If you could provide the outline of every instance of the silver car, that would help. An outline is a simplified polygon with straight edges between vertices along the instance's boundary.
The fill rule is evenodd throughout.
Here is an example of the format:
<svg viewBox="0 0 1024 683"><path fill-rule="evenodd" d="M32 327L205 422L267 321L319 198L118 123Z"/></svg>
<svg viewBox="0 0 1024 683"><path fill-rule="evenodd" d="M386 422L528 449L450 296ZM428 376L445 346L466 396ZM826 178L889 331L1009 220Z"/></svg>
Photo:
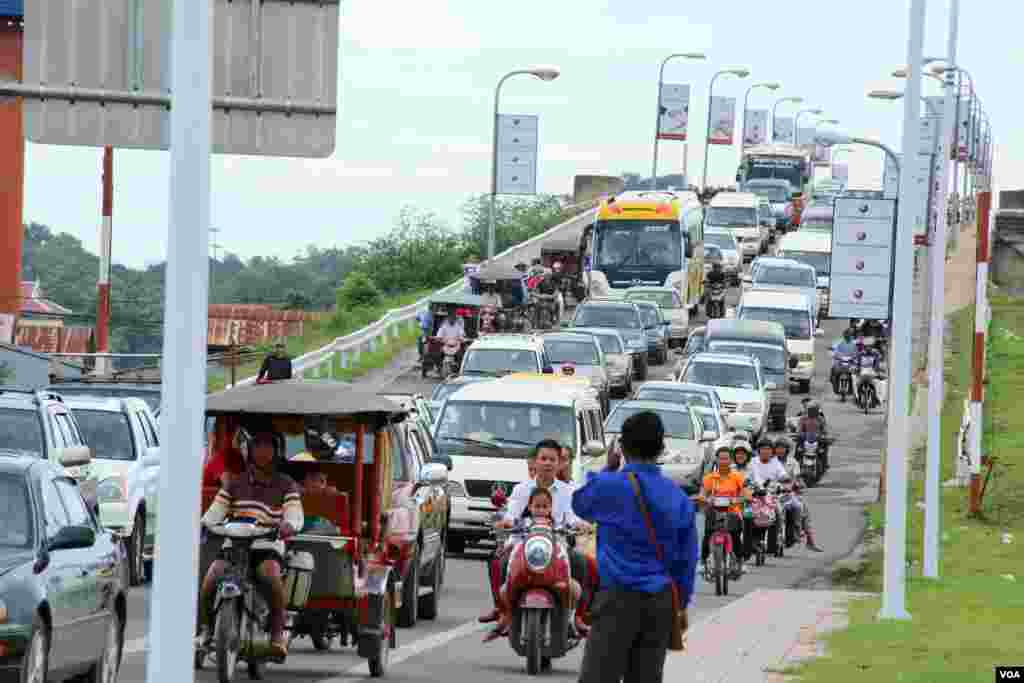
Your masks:
<svg viewBox="0 0 1024 683"><path fill-rule="evenodd" d="M586 327L575 327L570 330L575 334L586 334L594 336L605 358L607 369L610 390L621 396L627 396L633 389L634 357L630 352L625 340L619 332L612 328Z"/></svg>
<svg viewBox="0 0 1024 683"><path fill-rule="evenodd" d="M610 388L607 362L599 344L593 335L570 332L554 332L543 335L544 350L555 375L574 376L589 379L591 387L597 392L606 415L610 405Z"/></svg>

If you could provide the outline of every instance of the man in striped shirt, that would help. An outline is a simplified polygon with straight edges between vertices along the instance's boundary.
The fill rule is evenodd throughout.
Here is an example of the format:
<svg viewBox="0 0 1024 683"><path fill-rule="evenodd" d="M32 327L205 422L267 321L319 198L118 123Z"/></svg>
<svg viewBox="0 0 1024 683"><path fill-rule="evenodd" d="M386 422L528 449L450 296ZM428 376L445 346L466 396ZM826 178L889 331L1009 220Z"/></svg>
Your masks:
<svg viewBox="0 0 1024 683"><path fill-rule="evenodd" d="M202 519L204 525L215 525L230 519L253 521L259 525L278 528L280 541L259 540L253 543L250 559L255 572L267 582L271 589L271 647L275 654L282 657L287 655L287 642L284 636L286 598L282 578L283 557L285 549L284 540L303 527L304 521L300 490L291 478L277 471L274 464L275 446L273 432L255 433L249 445L249 461L247 471L223 486ZM200 602L200 622L205 625L210 623L210 611L217 583L226 568L226 561L219 559L211 565L203 583ZM207 640L212 629L204 626L199 638Z"/></svg>

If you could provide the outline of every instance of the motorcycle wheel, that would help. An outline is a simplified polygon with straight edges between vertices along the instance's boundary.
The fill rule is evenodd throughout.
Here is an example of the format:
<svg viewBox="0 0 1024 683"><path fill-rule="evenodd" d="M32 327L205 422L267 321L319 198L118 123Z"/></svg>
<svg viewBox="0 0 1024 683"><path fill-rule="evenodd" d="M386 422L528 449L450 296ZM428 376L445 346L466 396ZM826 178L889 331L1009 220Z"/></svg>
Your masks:
<svg viewBox="0 0 1024 683"><path fill-rule="evenodd" d="M262 680L265 676L265 664L262 660L250 659L247 664L249 678L252 680Z"/></svg>
<svg viewBox="0 0 1024 683"><path fill-rule="evenodd" d="M870 409L874 402L874 391L872 387L867 387L864 392L863 409L864 413L867 414L869 413Z"/></svg>
<svg viewBox="0 0 1024 683"><path fill-rule="evenodd" d="M765 564L766 550L766 539L762 539L758 541L756 547L756 557L755 562L756 566L762 566Z"/></svg>
<svg viewBox="0 0 1024 683"><path fill-rule="evenodd" d="M725 564L724 546L720 544L716 544L713 551L713 560L716 596L728 595L728 570Z"/></svg>
<svg viewBox="0 0 1024 683"><path fill-rule="evenodd" d="M772 527L771 532L776 535L776 545L775 558L783 558L785 550L785 528L783 524L777 522L775 526Z"/></svg>
<svg viewBox="0 0 1024 683"><path fill-rule="evenodd" d="M218 678L219 683L231 683L234 678L239 656L241 627L238 604L234 599L221 603L216 616L214 628Z"/></svg>
<svg viewBox="0 0 1024 683"><path fill-rule="evenodd" d="M392 651L396 645L395 620L393 601L394 586L389 583L388 588L383 598L384 602L383 606L384 616L382 625L385 635L381 638L380 649L374 656L368 659L368 665L370 676L374 678L379 678L386 675L389 668Z"/></svg>
<svg viewBox="0 0 1024 683"><path fill-rule="evenodd" d="M543 655L542 654L543 638L542 627L541 610L535 609L527 609L525 615L523 626L523 640L525 644L527 663L527 674L532 675L537 675L541 672Z"/></svg>

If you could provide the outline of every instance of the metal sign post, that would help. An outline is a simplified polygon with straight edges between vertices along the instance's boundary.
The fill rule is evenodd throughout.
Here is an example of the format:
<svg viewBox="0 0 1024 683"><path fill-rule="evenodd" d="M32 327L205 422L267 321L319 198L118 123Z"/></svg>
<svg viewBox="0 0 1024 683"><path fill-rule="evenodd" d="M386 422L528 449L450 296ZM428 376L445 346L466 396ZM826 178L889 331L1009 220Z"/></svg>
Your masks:
<svg viewBox="0 0 1024 683"><path fill-rule="evenodd" d="M37 143L171 150L168 248L165 293L161 431L164 462L161 473L156 544L162 551L155 568L147 672L148 683L194 681L193 635L195 631L202 440L207 346L210 153L325 157L334 152L340 0L75 0L34 0L26 6L24 80L0 82L0 94L25 98L26 136Z"/></svg>
<svg viewBox="0 0 1024 683"><path fill-rule="evenodd" d="M889 318L892 280L892 263L897 212L895 199L864 199L840 197L835 200L833 221L832 250L830 258L831 290L828 315L833 318L859 318L883 320Z"/></svg>
<svg viewBox="0 0 1024 683"><path fill-rule="evenodd" d="M535 115L512 115L501 114L498 118L497 173L497 194L511 194L528 195L536 193L539 131L539 118Z"/></svg>

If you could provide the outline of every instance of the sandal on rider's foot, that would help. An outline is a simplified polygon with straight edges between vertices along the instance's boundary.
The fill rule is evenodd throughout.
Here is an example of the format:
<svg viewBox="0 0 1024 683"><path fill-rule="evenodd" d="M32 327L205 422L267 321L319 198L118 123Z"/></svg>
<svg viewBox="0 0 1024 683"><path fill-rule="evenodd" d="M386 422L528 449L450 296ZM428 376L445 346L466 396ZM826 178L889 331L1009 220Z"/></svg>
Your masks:
<svg viewBox="0 0 1024 683"><path fill-rule="evenodd" d="M583 622L578 616L574 621L574 626L576 633L579 638L584 638L588 636L590 632L590 627Z"/></svg>
<svg viewBox="0 0 1024 683"><path fill-rule="evenodd" d="M499 610L493 610L486 614L479 617L478 620L481 623L492 623L498 621L501 616Z"/></svg>
<svg viewBox="0 0 1024 683"><path fill-rule="evenodd" d="M508 627L503 625L499 625L485 635L483 642L487 643L497 639L508 635Z"/></svg>
<svg viewBox="0 0 1024 683"><path fill-rule="evenodd" d="M273 655L277 657L287 657L288 649L287 641L282 637L271 640L270 650Z"/></svg>

